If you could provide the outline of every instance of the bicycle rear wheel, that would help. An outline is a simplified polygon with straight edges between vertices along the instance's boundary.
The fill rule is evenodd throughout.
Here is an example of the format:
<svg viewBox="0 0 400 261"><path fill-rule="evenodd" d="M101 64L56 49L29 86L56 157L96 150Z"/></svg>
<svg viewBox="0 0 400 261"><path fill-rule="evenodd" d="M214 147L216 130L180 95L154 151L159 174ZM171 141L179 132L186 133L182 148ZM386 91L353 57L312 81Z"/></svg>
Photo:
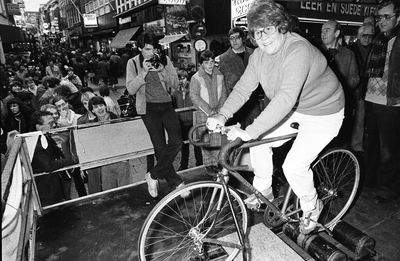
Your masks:
<svg viewBox="0 0 400 261"><path fill-rule="evenodd" d="M190 184L172 192L163 198L152 210L143 225L139 237L138 249L140 261L156 260L171 261L184 260L203 260L198 258L209 257L213 255L222 255L226 256L226 260L232 260L239 253L240 249L232 248L233 245L240 246L240 241L237 232L235 224L226 195L221 184L216 182L204 181ZM229 188L231 200L240 229L246 234L248 221L247 210L239 194L234 189ZM189 198L183 199L180 194L189 190L191 194Z"/></svg>
<svg viewBox="0 0 400 261"><path fill-rule="evenodd" d="M336 224L345 214L351 205L356 195L360 178L360 167L357 159L353 153L346 149L341 149L335 148L324 153L312 166L312 168L314 175L314 184L318 194L318 198L322 199L324 204L324 209L319 218L318 222L329 228Z"/></svg>

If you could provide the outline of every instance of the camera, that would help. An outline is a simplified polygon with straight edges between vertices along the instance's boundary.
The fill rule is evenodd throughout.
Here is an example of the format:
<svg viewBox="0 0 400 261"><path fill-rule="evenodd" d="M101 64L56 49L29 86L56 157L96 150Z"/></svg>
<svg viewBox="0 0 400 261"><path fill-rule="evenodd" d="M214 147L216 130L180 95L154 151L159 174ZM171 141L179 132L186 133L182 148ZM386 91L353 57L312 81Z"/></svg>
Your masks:
<svg viewBox="0 0 400 261"><path fill-rule="evenodd" d="M155 54L153 57L147 60L155 69L158 69L159 68L161 63L161 59L159 55Z"/></svg>

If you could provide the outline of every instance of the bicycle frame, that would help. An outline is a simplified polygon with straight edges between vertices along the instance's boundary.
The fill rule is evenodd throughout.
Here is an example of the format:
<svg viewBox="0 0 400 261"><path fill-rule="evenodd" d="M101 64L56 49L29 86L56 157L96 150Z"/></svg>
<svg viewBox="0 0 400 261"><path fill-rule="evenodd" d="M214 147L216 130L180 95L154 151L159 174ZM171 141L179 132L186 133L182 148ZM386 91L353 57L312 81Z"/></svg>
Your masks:
<svg viewBox="0 0 400 261"><path fill-rule="evenodd" d="M276 214L278 218L285 222L290 221L290 217L302 211L299 209L286 214L285 213L287 209L292 192L290 186L287 192L282 209L280 209L265 197L236 171L248 171L251 169L246 165L237 166L239 165L231 165L228 162L229 155L235 150L239 150L277 141L281 140L292 139L296 137L297 133L292 134L277 137L273 137L259 140L255 140L245 143L238 139L224 146L219 155L219 161L223 168L221 172L217 174L217 182L221 182L223 184L224 192L230 205L231 210L233 217L242 246L244 246L243 241L243 236L240 230L233 210L229 191L225 177L231 174L250 190L253 193ZM205 126L204 124L200 124L193 127L190 131L188 136L191 143L195 146L207 146L211 144L208 142L198 142L193 140L193 134L196 130ZM237 160L233 163L237 164ZM215 200L213 195L212 200ZM221 202L222 198L218 201Z"/></svg>

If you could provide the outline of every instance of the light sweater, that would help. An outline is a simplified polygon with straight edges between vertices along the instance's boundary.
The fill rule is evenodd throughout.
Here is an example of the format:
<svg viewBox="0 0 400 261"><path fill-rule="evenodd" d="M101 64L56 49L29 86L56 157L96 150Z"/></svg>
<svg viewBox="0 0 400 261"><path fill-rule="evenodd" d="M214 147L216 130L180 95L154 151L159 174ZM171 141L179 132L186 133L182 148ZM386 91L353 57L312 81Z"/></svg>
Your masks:
<svg viewBox="0 0 400 261"><path fill-rule="evenodd" d="M251 56L247 68L220 111L221 114L228 118L232 117L235 112L248 100L251 94L257 87L260 82L267 97L271 100L269 104L246 130L253 139L257 138L262 134L271 129L293 110L306 115L328 115L336 113L344 108L344 97L343 88L332 70L328 66L326 59L318 49L302 37L295 33L287 33L283 36L286 38L282 47L277 53L270 55L258 48L254 52Z"/></svg>

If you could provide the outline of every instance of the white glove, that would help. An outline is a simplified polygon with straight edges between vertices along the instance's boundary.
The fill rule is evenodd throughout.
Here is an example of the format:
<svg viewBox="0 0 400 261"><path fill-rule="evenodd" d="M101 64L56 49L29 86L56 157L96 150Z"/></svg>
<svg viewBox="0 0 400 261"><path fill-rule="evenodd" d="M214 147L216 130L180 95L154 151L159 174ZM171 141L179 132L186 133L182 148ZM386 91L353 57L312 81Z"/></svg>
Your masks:
<svg viewBox="0 0 400 261"><path fill-rule="evenodd" d="M212 131L216 130L218 126L219 127L223 127L224 126L227 119L222 115L221 114L217 114L213 116L208 118L206 124L207 128Z"/></svg>
<svg viewBox="0 0 400 261"><path fill-rule="evenodd" d="M236 140L236 138L240 138L243 141L248 141L252 139L248 132L240 128L240 123L238 123L234 126L230 126L226 128L228 129L227 138L231 141Z"/></svg>

